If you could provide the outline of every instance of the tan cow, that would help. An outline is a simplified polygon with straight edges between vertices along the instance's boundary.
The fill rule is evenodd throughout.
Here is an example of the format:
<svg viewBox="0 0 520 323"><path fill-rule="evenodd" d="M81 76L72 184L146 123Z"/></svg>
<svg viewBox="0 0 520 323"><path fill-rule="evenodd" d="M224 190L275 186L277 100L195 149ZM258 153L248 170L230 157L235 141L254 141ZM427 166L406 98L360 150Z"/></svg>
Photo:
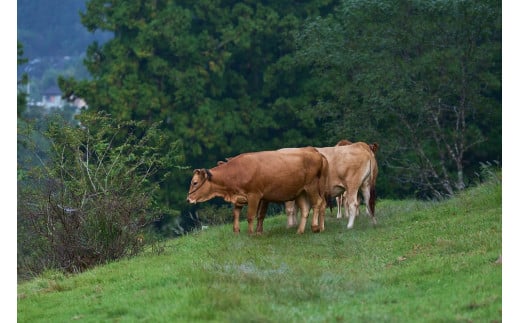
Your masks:
<svg viewBox="0 0 520 323"><path fill-rule="evenodd" d="M248 232L253 234L253 220L256 215L261 213L265 214L268 202L284 202L290 200L295 200L303 206L308 200L313 209L312 232L319 232L323 230L324 226L326 175L328 171L328 162L313 146L286 151L268 151L245 153L232 158L211 169L198 169L194 170L187 198L189 203L203 202L218 196L234 205L233 213L234 219L233 229L234 233L239 233L239 214L244 205L248 205L247 219L248 223ZM304 233L307 218L309 211L304 207L302 211L302 218L297 233ZM264 227L261 222L257 224L256 232L261 233ZM267 202L260 205L261 200Z"/></svg>
<svg viewBox="0 0 520 323"><path fill-rule="evenodd" d="M350 230L353 226L355 218L359 212L359 201L357 197L360 188L367 207L367 215L371 217L373 223L378 224L375 215L375 187L378 170L377 163L374 152L377 151L378 145L376 144L369 145L362 142L352 144L348 141L343 141L348 144L338 146L317 148L318 151L326 157L329 163L328 184L327 190L330 194L330 198L345 195L345 208L348 212L349 221L347 226ZM297 223L296 218L297 209L294 202L290 201L285 203L287 216L288 216L287 225L289 227L293 226Z"/></svg>
<svg viewBox="0 0 520 323"><path fill-rule="evenodd" d="M341 219L343 216L342 207L344 211L345 217L348 217L347 210L348 206L347 201L347 190L340 195L336 197L337 211L336 219ZM343 146L353 144L349 140L343 139L338 142L335 146ZM372 150L375 155L379 147L378 143L369 144L370 149ZM285 209L287 214L292 214L294 211L290 209L295 207L291 205L289 206L290 210ZM373 172L375 172L377 178L377 163ZM368 207L368 201L365 201L366 206ZM369 213L368 208L367 210L367 215ZM360 213L358 212L356 216ZM289 218L288 223L289 225Z"/></svg>

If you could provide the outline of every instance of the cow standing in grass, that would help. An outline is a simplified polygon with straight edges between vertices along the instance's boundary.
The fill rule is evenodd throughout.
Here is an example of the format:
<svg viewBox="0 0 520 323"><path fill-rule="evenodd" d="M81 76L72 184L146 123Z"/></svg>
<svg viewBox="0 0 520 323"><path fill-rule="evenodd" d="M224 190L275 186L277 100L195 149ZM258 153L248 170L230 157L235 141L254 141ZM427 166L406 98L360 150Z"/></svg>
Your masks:
<svg viewBox="0 0 520 323"><path fill-rule="evenodd" d="M248 205L247 219L248 223L248 232L253 234L253 221L256 216L261 213L265 214L268 202L282 202L294 200L302 206L302 217L297 233L303 233L309 211L308 204L313 207L312 232L321 232L324 228L324 216L326 204L326 177L328 173L328 164L326 159L313 147L292 149L287 151L268 151L245 153L232 158L211 169L198 169L194 170L187 198L188 203L195 203L207 201L215 197L220 197L234 205L233 214L234 218L233 229L235 233L239 233L239 214L244 205ZM256 230L260 234L263 230L263 221L258 221Z"/></svg>
<svg viewBox="0 0 520 323"><path fill-rule="evenodd" d="M336 218L340 220L343 216L342 207L344 211L346 219L348 216L347 190L344 193L336 197L337 209L337 213ZM374 154L374 156L380 146L376 143L374 143L368 145ZM341 146L350 145L353 143L345 139L338 142L335 146ZM377 164L375 164L373 172L375 172L375 176L377 177ZM368 201L365 202L367 209L367 215L370 215L369 211L368 207L369 207ZM287 214L294 212L295 211L289 210L290 211L285 210ZM373 208L372 215L375 211ZM374 200L375 198L375 190L374 192ZM375 209L375 204L374 207Z"/></svg>
<svg viewBox="0 0 520 323"><path fill-rule="evenodd" d="M373 144L369 145L363 142L352 143L346 140L342 140L335 147L327 147L317 148L318 151L326 157L329 164L328 183L327 191L330 193L330 197L344 197L342 203L347 211L349 220L347 228L353 228L355 218L359 212L359 204L358 193L360 189L366 205L367 214L371 219L374 224L378 224L375 215L375 188L378 168L374 153L378 148L378 144ZM288 227L294 226L297 222L296 218L297 208L294 201L289 201L285 203Z"/></svg>

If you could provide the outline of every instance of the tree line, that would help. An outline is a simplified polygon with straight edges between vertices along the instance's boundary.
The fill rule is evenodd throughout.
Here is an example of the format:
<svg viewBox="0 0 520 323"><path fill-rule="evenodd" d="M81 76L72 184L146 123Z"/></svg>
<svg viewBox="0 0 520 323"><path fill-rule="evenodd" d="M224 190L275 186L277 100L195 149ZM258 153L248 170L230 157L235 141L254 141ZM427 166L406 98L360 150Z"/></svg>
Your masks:
<svg viewBox="0 0 520 323"><path fill-rule="evenodd" d="M401 198L407 196L434 197L450 196L470 183L479 163L501 159L501 9L499 1L343 1L319 0L306 2L200 1L139 1L132 4L92 0L88 2L81 22L91 31L106 31L114 33L114 38L102 46L95 43L88 48L85 64L94 79L86 81L62 78L59 83L64 91L85 98L91 111L103 110L122 120L162 121L164 133L182 141L187 165L193 167L210 167L219 160L242 152L296 146L329 146L343 138L353 141L379 142L381 146L380 161L383 170L379 185L380 196ZM185 192L186 177L180 174L168 183L169 191L164 198L178 204Z"/></svg>
<svg viewBox="0 0 520 323"><path fill-rule="evenodd" d="M341 139L379 143L378 159L380 170L377 187L378 196L388 198L442 198L451 196L474 181L482 163L501 161L501 2L488 0L476 1L386 1L329 0L295 1L202 1L162 0L134 2L90 0L81 14L82 24L91 32L110 32L114 37L103 44L95 42L88 47L84 63L92 77L87 81L62 76L57 80L66 97L82 97L89 106L82 114L93 115L103 112L122 122L134 121L157 126L162 137L176 146L183 158L176 158L177 166L161 176L158 203L180 212L187 207L185 200L192 168L214 167L218 161L244 152L302 146L331 146ZM90 132L101 131L101 124L90 123ZM167 156L169 147L165 146L162 155Z"/></svg>

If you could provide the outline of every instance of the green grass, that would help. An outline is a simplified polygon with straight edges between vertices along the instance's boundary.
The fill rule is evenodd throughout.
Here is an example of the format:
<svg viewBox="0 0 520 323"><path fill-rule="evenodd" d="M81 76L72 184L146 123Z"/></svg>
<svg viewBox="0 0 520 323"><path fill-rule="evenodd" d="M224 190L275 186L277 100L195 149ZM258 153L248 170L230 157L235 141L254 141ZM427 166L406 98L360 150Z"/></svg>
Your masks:
<svg viewBox="0 0 520 323"><path fill-rule="evenodd" d="M52 272L18 285L18 322L197 322L201 321L226 322L489 322L502 320L502 284L501 265L494 262L501 253L502 203L501 183L495 181L467 190L458 197L442 202L397 201L379 200L376 211L380 223L375 229L362 211L352 230L346 230L346 219L337 220L329 213L324 233L313 234L308 227L304 235L295 235L296 229L285 229L285 215L266 219L263 236L247 236L247 223L241 222L241 234L233 235L231 224L215 227L167 242L165 253L158 255L150 252L135 258L116 262L73 276Z"/></svg>

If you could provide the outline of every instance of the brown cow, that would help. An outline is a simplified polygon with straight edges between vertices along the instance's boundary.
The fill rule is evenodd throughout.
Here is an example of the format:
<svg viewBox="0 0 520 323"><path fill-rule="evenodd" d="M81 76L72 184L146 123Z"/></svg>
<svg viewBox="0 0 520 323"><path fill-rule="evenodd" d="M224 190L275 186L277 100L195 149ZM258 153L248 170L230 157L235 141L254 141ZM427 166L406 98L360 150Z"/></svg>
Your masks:
<svg viewBox="0 0 520 323"><path fill-rule="evenodd" d="M248 205L247 219L248 223L248 232L253 233L253 219L258 214L265 213L268 202L284 202L290 200L295 200L302 205L309 201L314 210L311 228L313 232L323 231L323 221L326 203L325 199L326 177L328 170L327 160L313 147L308 147L285 151L266 151L241 154L209 170L203 169L194 170L187 199L191 203L203 202L216 197L220 197L234 205L233 214L234 218L233 231L239 233L239 218L240 212L244 205ZM297 233L304 233L308 212L304 207L302 217ZM263 229L262 223L257 223L256 231L260 233ZM260 205L261 200L267 202Z"/></svg>
<svg viewBox="0 0 520 323"><path fill-rule="evenodd" d="M359 203L357 196L360 188L367 207L367 214L371 217L373 224L377 223L375 216L375 187L378 170L374 152L377 151L378 144L369 145L362 142L352 144L347 140L339 142L337 146L333 147L329 147L317 148L318 151L326 157L329 163L328 184L327 190L331 197L341 196L345 191L346 199L345 208L348 209L349 220L348 225L349 229L353 227L355 217L358 213ZM286 211L288 218L287 223L288 227L293 226L296 222L296 208L294 202L290 201L286 203Z"/></svg>

